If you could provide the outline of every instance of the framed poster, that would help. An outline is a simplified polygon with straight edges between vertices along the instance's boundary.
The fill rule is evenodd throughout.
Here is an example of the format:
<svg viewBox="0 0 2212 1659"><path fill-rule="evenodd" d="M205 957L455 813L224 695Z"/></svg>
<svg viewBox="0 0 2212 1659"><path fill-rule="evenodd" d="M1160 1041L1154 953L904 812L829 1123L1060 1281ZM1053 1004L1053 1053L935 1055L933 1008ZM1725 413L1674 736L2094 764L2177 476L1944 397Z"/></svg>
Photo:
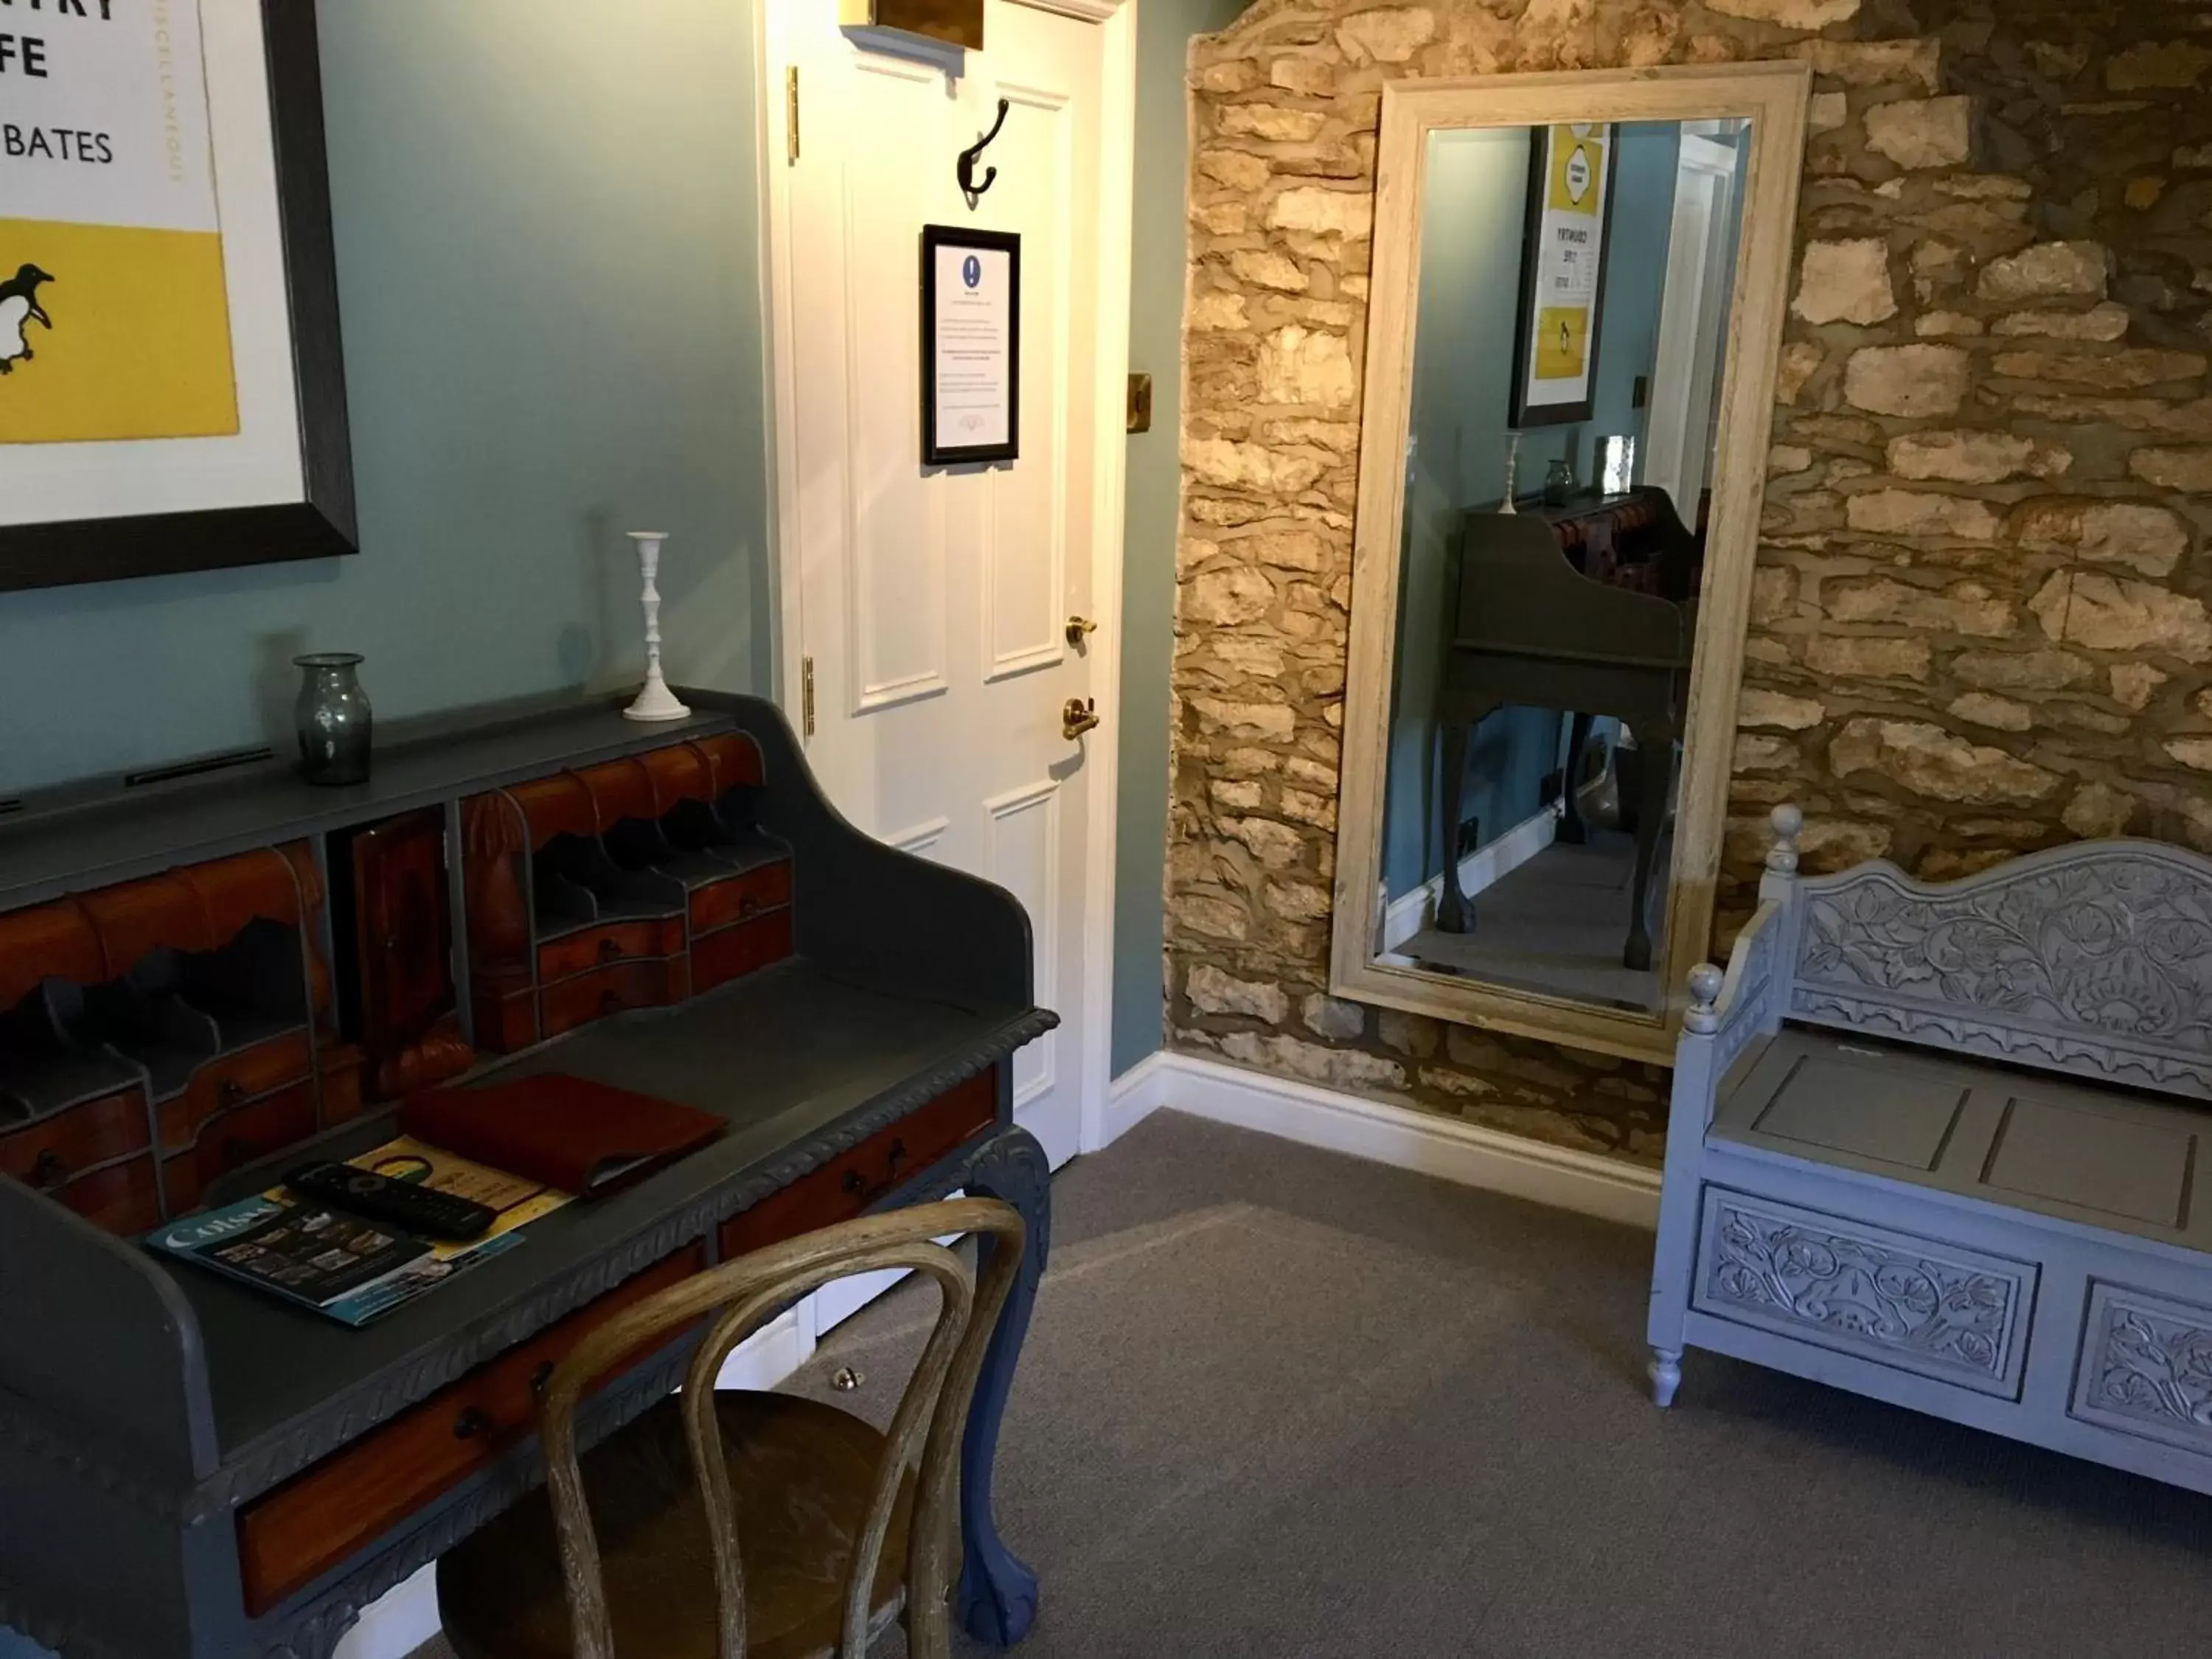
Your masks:
<svg viewBox="0 0 2212 1659"><path fill-rule="evenodd" d="M0 590L351 553L357 539L325 152L314 4L305 0L72 0L0 15Z"/></svg>
<svg viewBox="0 0 2212 1659"><path fill-rule="evenodd" d="M1538 128L1532 134L1530 178L1510 424L1516 428L1584 422L1591 417L1613 194L1615 128L1606 124L1575 124Z"/></svg>
<svg viewBox="0 0 2212 1659"><path fill-rule="evenodd" d="M1013 234L928 225L921 232L922 307L922 460L927 465L1016 459L1018 455L1020 401L1020 238Z"/></svg>

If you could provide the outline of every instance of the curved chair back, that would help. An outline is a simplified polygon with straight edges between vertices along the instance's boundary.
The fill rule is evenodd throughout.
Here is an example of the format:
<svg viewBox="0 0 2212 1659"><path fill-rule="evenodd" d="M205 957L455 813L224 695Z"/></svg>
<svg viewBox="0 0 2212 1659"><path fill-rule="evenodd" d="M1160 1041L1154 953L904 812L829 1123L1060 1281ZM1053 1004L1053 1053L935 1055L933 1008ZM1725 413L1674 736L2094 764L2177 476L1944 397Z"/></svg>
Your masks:
<svg viewBox="0 0 2212 1659"><path fill-rule="evenodd" d="M839 1278L899 1267L929 1275L940 1289L940 1313L890 1425L862 1530L847 1569L839 1659L863 1659L868 1644L872 1589L903 1475L920 1453L905 1575L908 1643L914 1659L946 1659L958 1447L986 1348L1021 1261L1024 1228L1018 1212L998 1200L963 1199L907 1208L824 1228L707 1270L620 1313L584 1338L549 1378L541 1406L541 1434L577 1659L616 1659L598 1546L580 1469L574 1414L593 1381L636 1350L705 1317L710 1322L686 1376L684 1411L691 1458L714 1542L721 1659L746 1659L745 1581L714 1394L715 1380L731 1352L780 1308ZM933 1240L963 1233L990 1234L999 1241L979 1292L965 1260Z"/></svg>

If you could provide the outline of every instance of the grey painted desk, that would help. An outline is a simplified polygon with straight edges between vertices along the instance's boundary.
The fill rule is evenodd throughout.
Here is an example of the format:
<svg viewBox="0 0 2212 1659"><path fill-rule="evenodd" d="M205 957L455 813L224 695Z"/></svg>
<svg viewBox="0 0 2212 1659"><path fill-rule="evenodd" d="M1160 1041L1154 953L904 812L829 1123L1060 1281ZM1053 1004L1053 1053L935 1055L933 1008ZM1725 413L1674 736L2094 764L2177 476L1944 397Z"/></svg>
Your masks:
<svg viewBox="0 0 2212 1659"><path fill-rule="evenodd" d="M724 1139L628 1190L533 1223L526 1243L363 1330L353 1331L149 1255L11 1179L0 1182L0 1621L75 1659L325 1659L361 1609L538 1480L534 1441L524 1427L485 1439L481 1457L264 1606L253 1595L252 1518L261 1504L334 1524L315 1483L379 1461L378 1448L472 1434L470 1392L585 1319L629 1280L714 1260L793 1214L896 1206L963 1188L1013 1202L1030 1230L1024 1269L988 1359L963 1456L963 1620L974 1633L1000 1644L1020 1639L1035 1613L1036 1581L998 1539L991 1518L991 1467L999 1423L1049 1239L1042 1151L1011 1121L1007 1057L1056 1022L1031 1001L1030 927L1018 902L998 888L878 845L847 825L817 793L781 717L758 701L686 692L701 713L685 729L748 734L766 763L756 827L792 848L793 955L675 1006L622 1013L481 1069L484 1076L561 1068L684 1101L729 1120ZM599 705L430 736L380 761L375 781L357 790L311 791L274 767L129 801L52 805L0 829L0 909L428 805L451 808L460 795L667 743ZM679 1382L690 1344L678 1341L608 1383L589 1409L583 1432L597 1438ZM390 1136L389 1112L373 1110L306 1144L343 1155ZM253 1190L302 1156L299 1146L219 1182L210 1198ZM853 1159L889 1137L894 1179L862 1183ZM453 957L466 1010L466 951ZM901 1164L909 1139L927 1154Z"/></svg>

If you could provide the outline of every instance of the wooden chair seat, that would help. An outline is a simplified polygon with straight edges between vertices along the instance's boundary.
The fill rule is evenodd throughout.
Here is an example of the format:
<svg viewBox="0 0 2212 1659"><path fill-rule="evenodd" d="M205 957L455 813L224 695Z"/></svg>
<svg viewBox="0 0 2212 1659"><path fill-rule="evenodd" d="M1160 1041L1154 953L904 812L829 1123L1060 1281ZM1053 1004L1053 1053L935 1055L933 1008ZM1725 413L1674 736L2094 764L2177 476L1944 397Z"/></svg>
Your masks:
<svg viewBox="0 0 2212 1659"><path fill-rule="evenodd" d="M848 1566L863 1526L886 1437L868 1424L828 1404L775 1394L723 1391L714 1397L744 1571L749 1659L817 1659L836 1650ZM605 1589L617 1650L627 1659L718 1659L718 1605L710 1532L688 1448L680 1396L670 1396L580 1458L583 1483L599 1534ZM438 1563L438 1594L447 1634L460 1659L573 1659L572 1627L551 1503L541 1489L455 1547ZM899 1489L871 1591L871 1639L901 1612L914 1486L910 1471Z"/></svg>

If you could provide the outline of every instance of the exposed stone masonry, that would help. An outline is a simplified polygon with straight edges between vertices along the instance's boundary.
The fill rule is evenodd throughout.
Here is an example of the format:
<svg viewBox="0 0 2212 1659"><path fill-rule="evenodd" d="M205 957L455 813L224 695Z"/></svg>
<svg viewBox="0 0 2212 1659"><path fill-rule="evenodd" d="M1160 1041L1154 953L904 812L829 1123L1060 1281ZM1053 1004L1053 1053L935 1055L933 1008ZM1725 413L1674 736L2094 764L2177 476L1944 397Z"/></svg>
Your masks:
<svg viewBox="0 0 2212 1659"><path fill-rule="evenodd" d="M2134 832L2212 848L2212 572L2200 544L2212 523L2212 11L2159 0L1462 0L1426 7L1264 1L1224 34L1195 43L1184 526L1176 671L1167 968L1171 1045L1554 1141L1650 1159L1662 1146L1664 1075L1655 1069L1336 1001L1325 994L1379 88L1388 78L1799 57L1818 72L1741 705L1716 951L1726 945L1752 902L1765 809L1785 799L1805 807L1809 868L1886 855L1937 879L2075 837Z"/></svg>

